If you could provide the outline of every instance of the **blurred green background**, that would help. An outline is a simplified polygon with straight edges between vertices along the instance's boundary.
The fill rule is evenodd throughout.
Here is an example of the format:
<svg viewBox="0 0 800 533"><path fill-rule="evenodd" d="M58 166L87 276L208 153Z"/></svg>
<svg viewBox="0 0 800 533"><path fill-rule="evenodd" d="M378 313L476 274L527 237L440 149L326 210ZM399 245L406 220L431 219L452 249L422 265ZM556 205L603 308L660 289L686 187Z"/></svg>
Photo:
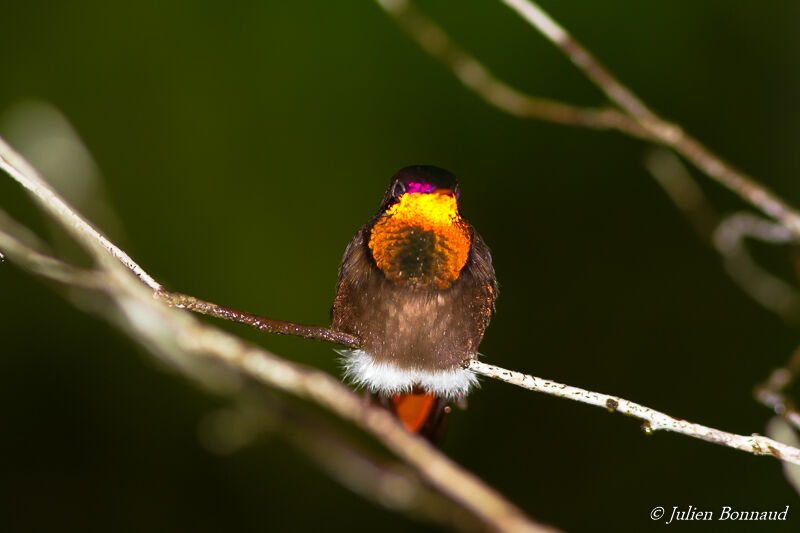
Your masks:
<svg viewBox="0 0 800 533"><path fill-rule="evenodd" d="M597 133L509 117L483 103L414 43L372 2L7 2L2 6L0 116L28 98L49 101L63 111L95 158L120 226L100 214L92 218L153 275L172 289L261 314L300 322L327 324L340 256L353 233L375 210L392 173L408 164L435 164L461 177L462 210L492 248L502 294L481 349L488 362L631 399L680 417L739 433L763 432L770 413L752 400L751 389L787 358L798 342L797 331L757 306L726 277L716 254L701 243L641 165L647 146L616 133ZM197 435L208 413L230 404L170 372L105 322L76 310L47 287L6 262L0 265L0 488L0 529L7 531L212 531L298 530L401 531L429 527L379 509L341 488L273 433L230 455L212 454ZM739 524L742 530L788 530L800 527L800 507L777 462L667 433L646 437L635 420L487 381L452 418L443 450L535 517L570 531L661 531L648 517L654 505L767 510L792 506L787 524ZM800 81L800 3L787 1L760 3L727 0L654 2L546 0L543 6L651 105L791 202L800 205L800 163L797 157ZM493 71L519 89L584 105L600 105L604 98L554 48L497 1L435 1L420 6ZM236 325L222 325L288 358L339 373L329 345L256 334ZM0 179L0 207L46 236L44 219L10 179ZM738 211L744 204L703 177L699 180L720 211ZM789 274L787 251L757 248L763 260ZM716 530L721 524L683 524L681 530Z"/></svg>

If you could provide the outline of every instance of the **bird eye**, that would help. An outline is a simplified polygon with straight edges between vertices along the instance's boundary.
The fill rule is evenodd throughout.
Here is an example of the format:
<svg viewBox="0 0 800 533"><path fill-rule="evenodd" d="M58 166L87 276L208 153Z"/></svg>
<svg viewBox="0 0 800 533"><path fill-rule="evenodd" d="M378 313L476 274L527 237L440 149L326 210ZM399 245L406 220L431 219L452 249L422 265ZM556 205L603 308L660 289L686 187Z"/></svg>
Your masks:
<svg viewBox="0 0 800 533"><path fill-rule="evenodd" d="M406 192L406 186L402 181L398 181L394 186L393 189L392 194L395 198L399 198L400 196Z"/></svg>

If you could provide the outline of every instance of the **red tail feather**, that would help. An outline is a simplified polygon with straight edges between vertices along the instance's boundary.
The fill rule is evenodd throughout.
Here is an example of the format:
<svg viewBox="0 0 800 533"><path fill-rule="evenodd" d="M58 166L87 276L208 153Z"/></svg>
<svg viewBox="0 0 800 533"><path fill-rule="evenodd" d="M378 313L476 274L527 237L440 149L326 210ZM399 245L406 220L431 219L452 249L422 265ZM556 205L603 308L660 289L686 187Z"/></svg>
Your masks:
<svg viewBox="0 0 800 533"><path fill-rule="evenodd" d="M401 394L392 396L392 402L397 416L409 432L416 433L420 431L427 421L432 410L438 402L433 394Z"/></svg>
<svg viewBox="0 0 800 533"><path fill-rule="evenodd" d="M398 418L409 432L416 433L435 443L439 441L443 432L446 418L449 408L445 400L434 395L434 394L421 393L398 394L384 400L383 405L395 413Z"/></svg>

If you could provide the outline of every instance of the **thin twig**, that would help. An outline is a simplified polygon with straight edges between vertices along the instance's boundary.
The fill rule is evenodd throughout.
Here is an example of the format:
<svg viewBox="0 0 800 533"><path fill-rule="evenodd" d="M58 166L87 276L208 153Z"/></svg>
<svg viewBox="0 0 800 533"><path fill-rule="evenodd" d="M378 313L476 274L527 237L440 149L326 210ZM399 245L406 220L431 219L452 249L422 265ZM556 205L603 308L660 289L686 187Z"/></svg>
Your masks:
<svg viewBox="0 0 800 533"><path fill-rule="evenodd" d="M117 259L154 291L155 295L170 305L188 309L192 311L249 325L268 333L292 335L329 342L353 348L358 347L359 341L355 336L318 326L308 326L262 317L216 305L185 295L167 291L123 251L115 245L72 209L68 205L52 188L48 187L25 160L3 141L0 153L0 167L24 187L76 237L83 236L90 237L91 242L90 251L97 255L97 245Z"/></svg>
<svg viewBox="0 0 800 533"><path fill-rule="evenodd" d="M746 246L745 239L749 238L773 244L785 244L795 241L792 232L783 225L774 223L748 212L740 212L725 218L718 226L713 236L713 244L723 258L723 264L730 277L754 300L786 321L796 323L800 317L800 292L791 285L763 268L753 259Z"/></svg>
<svg viewBox="0 0 800 533"><path fill-rule="evenodd" d="M788 442L795 446L800 446L800 438L797 433L795 428L788 424L786 419L778 417L774 417L767 423L767 434L771 437L781 441ZM784 475L789 483L796 492L800 493L800 468L796 465L784 462L782 466Z"/></svg>
<svg viewBox="0 0 800 533"><path fill-rule="evenodd" d="M460 47L438 26L406 0L377 0L379 5L395 18L399 26L409 34L425 51L451 70L461 83L491 105L516 117L536 119L577 127L618 130L634 137L649 139L651 135L636 121L619 111L610 107L597 109L579 107L548 99L527 95L511 87L496 77L482 64Z"/></svg>
<svg viewBox="0 0 800 533"><path fill-rule="evenodd" d="M264 317L207 302L185 294L159 289L155 295L170 306L210 316L248 325L266 333L289 335L332 343L350 348L359 348L360 342L358 338L349 334L320 326L303 325Z"/></svg>
<svg viewBox="0 0 800 533"><path fill-rule="evenodd" d="M794 403L785 395L785 391L797 378L800 368L800 348L796 348L784 367L776 368L765 382L755 387L754 394L757 401L773 410L776 414L782 417L796 429L800 429L800 415Z"/></svg>
<svg viewBox="0 0 800 533"><path fill-rule="evenodd" d="M790 323L797 323L800 318L800 293L788 283L763 268L754 260L745 243L748 238L772 244L789 244L795 241L793 233L783 225L774 223L748 212L735 213L723 219L714 210L679 158L667 149L659 148L649 153L644 164L679 210L688 220L702 240L717 250L722 257L725 268L732 280L755 301Z"/></svg>
<svg viewBox="0 0 800 533"><path fill-rule="evenodd" d="M144 283L154 291L158 290L162 287L123 251L93 227L80 215L67 204L65 200L48 185L25 159L0 138L0 167L21 185L30 192L37 201L80 242L98 259L104 259L98 252L98 246L119 261Z"/></svg>
<svg viewBox="0 0 800 533"><path fill-rule="evenodd" d="M659 142L672 148L690 161L701 170L768 215L780 221L795 234L796 238L800 237L800 214L768 189L715 155L698 141L682 131L680 127L661 118L644 104L638 97L612 74L586 49L532 0L501 0L553 43L598 87L615 103L637 120Z"/></svg>
<svg viewBox="0 0 800 533"><path fill-rule="evenodd" d="M527 0L501 0L552 42L578 66L596 86L606 93L610 100L616 103L633 117L643 123L651 122L657 124L661 121L644 103L608 71L578 42L560 25L535 3Z"/></svg>
<svg viewBox="0 0 800 533"><path fill-rule="evenodd" d="M758 455L768 455L778 459L800 465L800 449L792 447L760 435L743 436L678 419L645 406L617 397L599 393L551 381L473 360L464 366L474 373L502 381L530 390L600 407L627 415L643 421L643 429L649 432L663 430L677 433Z"/></svg>
<svg viewBox="0 0 800 533"><path fill-rule="evenodd" d="M246 445L264 431L269 431L288 440L334 479L354 492L390 510L404 513L463 531L483 530L481 523L459 506L424 483L414 471L398 461L389 458L310 410L293 402L286 401L275 393L259 394L253 401L239 402L237 409L227 409L220 413L223 423L215 432L221 440L235 428L238 435L236 448Z"/></svg>
<svg viewBox="0 0 800 533"><path fill-rule="evenodd" d="M4 224L0 224L0 249L6 254L0 253L0 257L7 256L33 274L64 284L76 287L90 289L102 289L106 284L101 273L77 268L52 257L44 255L27 246L2 229Z"/></svg>
<svg viewBox="0 0 800 533"><path fill-rule="evenodd" d="M644 161L645 166L659 185L663 188L668 197L687 220L701 240L710 246L713 246L712 239L713 232L719 223L720 217L705 196L702 190L676 155L671 151L662 147L657 147L646 154Z"/></svg>
<svg viewBox="0 0 800 533"><path fill-rule="evenodd" d="M795 428L800 430L800 415L788 397L781 393L766 387L760 386L755 389L755 397L758 402L774 411L776 415L780 416ZM779 372L784 369L779 369L774 372Z"/></svg>

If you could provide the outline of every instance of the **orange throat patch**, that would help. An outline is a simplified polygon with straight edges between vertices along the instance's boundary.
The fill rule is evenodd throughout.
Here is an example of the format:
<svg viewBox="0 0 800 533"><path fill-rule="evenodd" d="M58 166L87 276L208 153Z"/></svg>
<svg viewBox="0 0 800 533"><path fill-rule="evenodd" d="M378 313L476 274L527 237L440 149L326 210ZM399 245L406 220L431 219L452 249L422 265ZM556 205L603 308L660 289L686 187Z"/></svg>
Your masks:
<svg viewBox="0 0 800 533"><path fill-rule="evenodd" d="M427 193L406 193L379 218L372 229L368 245L377 265L391 281L400 284L408 284L414 287L446 289L457 279L468 258L471 242L468 228L458 214L456 198L451 194Z"/></svg>

